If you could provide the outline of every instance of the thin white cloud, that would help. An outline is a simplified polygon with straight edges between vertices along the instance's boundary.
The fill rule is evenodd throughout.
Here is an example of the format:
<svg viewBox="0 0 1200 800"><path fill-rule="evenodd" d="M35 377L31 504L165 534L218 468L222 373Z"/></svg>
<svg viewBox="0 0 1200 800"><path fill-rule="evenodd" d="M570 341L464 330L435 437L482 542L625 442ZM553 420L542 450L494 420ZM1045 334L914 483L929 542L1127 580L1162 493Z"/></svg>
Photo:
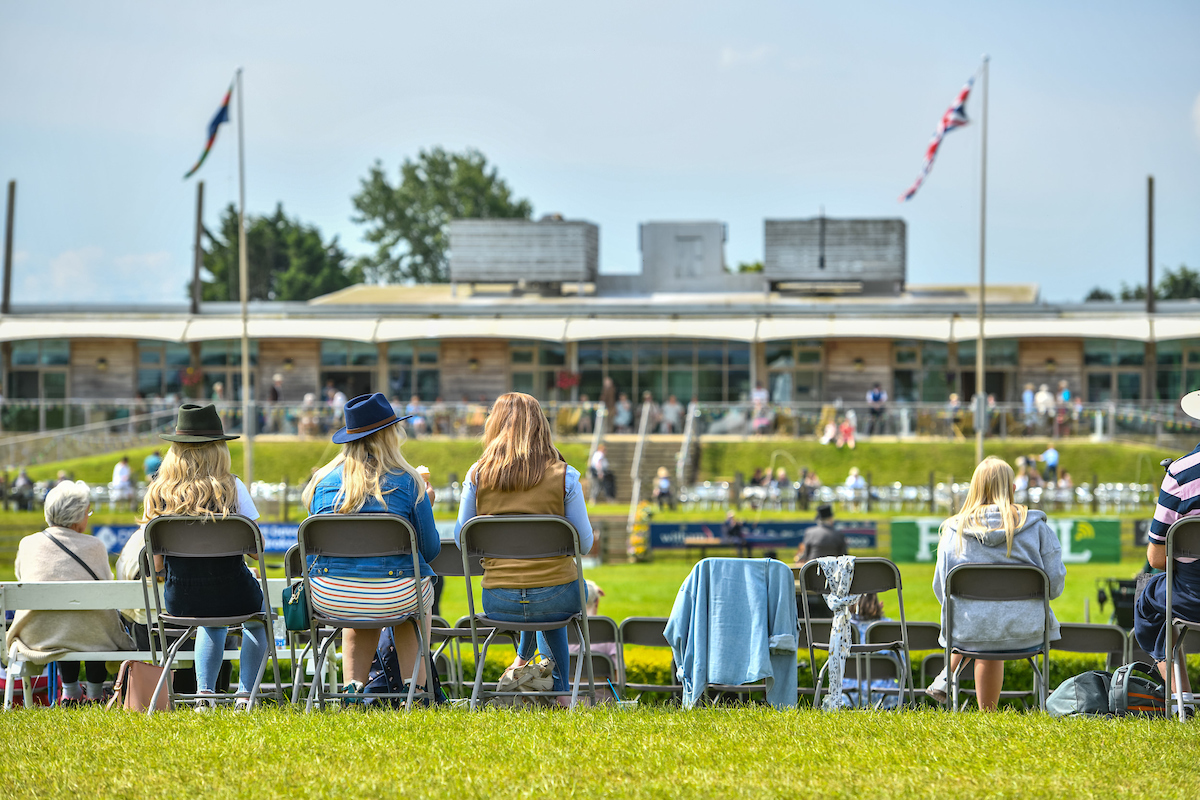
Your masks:
<svg viewBox="0 0 1200 800"><path fill-rule="evenodd" d="M148 303L182 301L183 293L180 277L182 270L174 264L168 251L108 256L101 246L92 245L64 251L46 261L27 255L16 262L14 299L15 303L88 303L135 302Z"/></svg>
<svg viewBox="0 0 1200 800"><path fill-rule="evenodd" d="M730 69L743 65L754 65L763 63L773 53L774 49L770 44L761 44L745 49L739 49L728 45L721 48L719 55L719 64L722 69Z"/></svg>

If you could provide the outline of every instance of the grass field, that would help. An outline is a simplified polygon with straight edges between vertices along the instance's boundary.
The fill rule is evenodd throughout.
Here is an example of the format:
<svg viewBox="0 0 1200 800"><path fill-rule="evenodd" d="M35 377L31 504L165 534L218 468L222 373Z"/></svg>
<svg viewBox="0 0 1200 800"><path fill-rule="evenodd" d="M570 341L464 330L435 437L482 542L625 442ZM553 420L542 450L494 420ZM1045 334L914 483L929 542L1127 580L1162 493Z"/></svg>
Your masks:
<svg viewBox="0 0 1200 800"><path fill-rule="evenodd" d="M180 713L152 718L93 710L19 712L0 715L0 797L380 797L479 798L558 797L640 798L953 797L1192 798L1200 792L1195 763L1200 727L1163 721L1127 720L1061 720L1012 713L950 715L940 712L778 712L757 708L710 708L684 712L666 709L507 712L499 711L336 712L307 716L288 710L263 710L249 715Z"/></svg>

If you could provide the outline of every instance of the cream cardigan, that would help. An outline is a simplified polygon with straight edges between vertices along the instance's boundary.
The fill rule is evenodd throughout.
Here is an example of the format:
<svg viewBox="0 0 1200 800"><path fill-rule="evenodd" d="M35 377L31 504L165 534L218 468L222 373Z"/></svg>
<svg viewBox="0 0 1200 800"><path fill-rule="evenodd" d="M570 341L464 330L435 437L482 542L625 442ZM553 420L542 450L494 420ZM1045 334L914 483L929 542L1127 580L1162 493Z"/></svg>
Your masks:
<svg viewBox="0 0 1200 800"><path fill-rule="evenodd" d="M125 631L115 610L71 611L38 611L18 610L7 636L6 649L16 644L19 655L26 660L36 663L51 662L67 652L127 650L135 649L135 644ZM15 562L16 580L33 582L90 580L91 576L73 559L48 538L47 532L78 556L103 580L112 580L112 573L104 543L92 536L61 527L52 527L45 531L25 537L20 541Z"/></svg>

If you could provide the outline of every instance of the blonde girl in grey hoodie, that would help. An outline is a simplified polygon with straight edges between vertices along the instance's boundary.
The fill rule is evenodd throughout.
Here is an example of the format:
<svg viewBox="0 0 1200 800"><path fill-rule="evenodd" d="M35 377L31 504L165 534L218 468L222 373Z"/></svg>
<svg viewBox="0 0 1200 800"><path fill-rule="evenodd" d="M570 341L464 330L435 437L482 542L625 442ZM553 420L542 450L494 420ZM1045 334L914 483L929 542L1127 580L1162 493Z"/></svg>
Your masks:
<svg viewBox="0 0 1200 800"><path fill-rule="evenodd" d="M1045 514L1014 503L1014 471L1005 461L989 455L976 467L962 511L943 522L932 589L943 604L945 580L950 570L961 564L1029 564L1043 569L1049 577L1050 598L1058 598L1065 586L1065 573L1059 539L1047 523ZM957 600L955 606L956 644L964 649L987 651L1015 651L1039 647L1043 641L1043 613L1041 600L1015 601ZM975 660L974 672L978 702L981 710L995 710L1000 696L1005 662ZM939 699L945 698L946 674L944 670L927 691ZM1058 621L1051 615L1050 640L1060 639ZM949 668L956 669L962 656L954 655ZM944 604L942 626L946 625Z"/></svg>

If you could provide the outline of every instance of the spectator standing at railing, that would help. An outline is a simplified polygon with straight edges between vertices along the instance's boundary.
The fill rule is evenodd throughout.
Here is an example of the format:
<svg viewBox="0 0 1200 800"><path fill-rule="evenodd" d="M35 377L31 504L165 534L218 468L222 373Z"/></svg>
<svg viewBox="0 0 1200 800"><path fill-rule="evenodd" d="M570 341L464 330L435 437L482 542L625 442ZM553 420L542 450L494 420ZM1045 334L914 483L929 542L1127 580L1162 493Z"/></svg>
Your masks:
<svg viewBox="0 0 1200 800"><path fill-rule="evenodd" d="M590 497L590 502L595 503L602 491L606 500L610 502L615 502L615 480L609 468L605 445L601 442L593 454L588 466Z"/></svg>
<svg viewBox="0 0 1200 800"><path fill-rule="evenodd" d="M161 466L162 462L161 451L155 450L143 460L143 470L147 483L153 480Z"/></svg>
<svg viewBox="0 0 1200 800"><path fill-rule="evenodd" d="M1027 429L1033 426L1035 419L1036 407L1034 387L1034 383L1026 383L1022 395L1022 401L1024 418L1024 422Z"/></svg>
<svg viewBox="0 0 1200 800"><path fill-rule="evenodd" d="M16 510L23 511L31 510L33 493L33 482L29 477L26 469L22 466L17 477L12 484L11 495L16 506Z"/></svg>
<svg viewBox="0 0 1200 800"><path fill-rule="evenodd" d="M620 393L617 400L614 421L614 427L617 433L628 433L632 431L633 417L633 407L631 402L625 393Z"/></svg>
<svg viewBox="0 0 1200 800"><path fill-rule="evenodd" d="M647 432L653 432L656 428L661 416L658 404L654 400L652 392L648 390L643 392L641 404L638 410L638 423L640 427L640 422L648 407Z"/></svg>
<svg viewBox="0 0 1200 800"><path fill-rule="evenodd" d="M1037 457L1037 460L1045 464L1044 479L1051 486L1056 485L1058 476L1059 453L1050 442L1045 451Z"/></svg>
<svg viewBox="0 0 1200 800"><path fill-rule="evenodd" d="M674 394L668 396L667 401L661 406L661 433L682 433L684 409Z"/></svg>
<svg viewBox="0 0 1200 800"><path fill-rule="evenodd" d="M428 428L425 416L426 410L421 403L419 396L415 394L410 397L410 400L405 409L405 413L409 416L410 420L409 425L415 437L424 434Z"/></svg>
<svg viewBox="0 0 1200 800"><path fill-rule="evenodd" d="M610 376L603 379L601 392L599 400L601 404L605 406L607 414L606 418L607 422L608 430L613 430L615 426L615 414L618 395L614 381Z"/></svg>
<svg viewBox="0 0 1200 800"><path fill-rule="evenodd" d="M883 432L883 424L884 414L888 400L888 393L882 388L880 383L876 382L866 396L869 409L869 414L867 436L874 435Z"/></svg>
<svg viewBox="0 0 1200 800"><path fill-rule="evenodd" d="M582 434L591 434L594 430L594 411L590 402L587 394L579 394L579 400L581 407L581 411L579 419L576 425L576 432Z"/></svg>
<svg viewBox="0 0 1200 800"><path fill-rule="evenodd" d="M1038 391L1035 396L1035 405L1038 416L1042 418L1042 421L1048 422L1055 410L1056 406L1054 395L1050 392L1048 384L1041 384Z"/></svg>
<svg viewBox="0 0 1200 800"><path fill-rule="evenodd" d="M124 502L129 503L131 509L135 507L136 501L131 469L128 456L123 456L114 467L110 486L111 496L115 505Z"/></svg>

